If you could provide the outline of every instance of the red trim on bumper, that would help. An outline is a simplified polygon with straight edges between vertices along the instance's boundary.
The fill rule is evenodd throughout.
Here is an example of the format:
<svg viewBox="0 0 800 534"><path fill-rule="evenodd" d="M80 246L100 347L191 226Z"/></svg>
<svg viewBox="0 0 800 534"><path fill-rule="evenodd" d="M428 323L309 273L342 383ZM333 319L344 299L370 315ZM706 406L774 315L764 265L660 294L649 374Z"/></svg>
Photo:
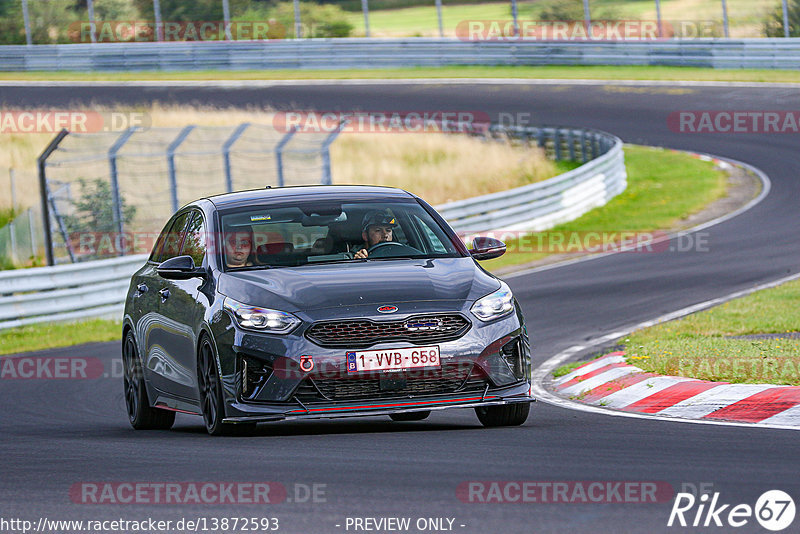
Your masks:
<svg viewBox="0 0 800 534"><path fill-rule="evenodd" d="M485 397L477 397L457 399L448 400L430 401L402 403L366 405L358 406L350 406L308 409L309 410L293 410L286 413L302 413L321 412L347 410L372 409L411 406L421 406L445 403L473 402L477 401L495 399L501 398L496 396L487 396Z"/></svg>

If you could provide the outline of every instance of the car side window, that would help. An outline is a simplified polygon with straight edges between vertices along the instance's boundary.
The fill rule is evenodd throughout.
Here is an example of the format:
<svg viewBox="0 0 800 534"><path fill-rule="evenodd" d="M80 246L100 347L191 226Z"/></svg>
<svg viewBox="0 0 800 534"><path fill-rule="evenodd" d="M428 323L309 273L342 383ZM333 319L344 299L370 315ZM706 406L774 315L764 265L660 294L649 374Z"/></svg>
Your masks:
<svg viewBox="0 0 800 534"><path fill-rule="evenodd" d="M180 249L184 232L188 218L191 212L185 212L175 218L173 223L166 232L159 237L159 241L162 243L160 251L155 256L154 261L160 263L177 256L180 255Z"/></svg>
<svg viewBox="0 0 800 534"><path fill-rule="evenodd" d="M180 255L187 255L192 257L196 266L202 265L206 250L206 229L204 220L202 214L196 210L186 230L186 235Z"/></svg>
<svg viewBox="0 0 800 534"><path fill-rule="evenodd" d="M414 219L417 227L421 230L428 242L432 251L432 252L442 254L447 252L447 249L440 239L428 225L414 214Z"/></svg>

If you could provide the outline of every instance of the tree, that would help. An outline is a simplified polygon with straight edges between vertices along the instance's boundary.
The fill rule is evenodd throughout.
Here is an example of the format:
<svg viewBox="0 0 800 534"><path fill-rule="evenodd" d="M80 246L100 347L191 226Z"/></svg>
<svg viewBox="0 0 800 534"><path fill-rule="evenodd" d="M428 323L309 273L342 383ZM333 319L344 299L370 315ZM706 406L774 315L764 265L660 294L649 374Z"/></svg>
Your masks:
<svg viewBox="0 0 800 534"><path fill-rule="evenodd" d="M764 32L767 37L784 37L783 14L782 3L780 0L764 22ZM788 0L788 9L789 37L800 37L800 0Z"/></svg>

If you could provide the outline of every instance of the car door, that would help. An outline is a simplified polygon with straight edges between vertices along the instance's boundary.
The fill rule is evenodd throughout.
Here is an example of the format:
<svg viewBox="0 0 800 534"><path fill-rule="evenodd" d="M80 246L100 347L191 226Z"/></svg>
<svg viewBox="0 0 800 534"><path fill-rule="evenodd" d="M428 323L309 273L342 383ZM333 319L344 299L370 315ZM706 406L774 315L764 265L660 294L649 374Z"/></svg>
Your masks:
<svg viewBox="0 0 800 534"><path fill-rule="evenodd" d="M166 289L161 296L160 312L164 319L165 327L168 323L170 328L162 333L163 345L167 359L178 373L173 373L172 377L180 380L171 385L172 390L181 396L189 399L198 400L196 376L196 344L199 321L208 302L208 298L199 291L206 280L200 276L186 280L162 280ZM206 226L203 215L199 210L191 210L191 217L185 230L179 255L187 255L192 257L197 267L208 265L205 261L206 245Z"/></svg>
<svg viewBox="0 0 800 534"><path fill-rule="evenodd" d="M176 215L159 240L161 244L160 249L155 253L141 277L146 290L141 301L142 311L137 328L138 337L143 348L143 361L144 373L149 383L161 392L180 397L187 396L187 392L193 391L194 374L174 360L172 356L176 351L175 346L180 344L176 339L181 337L181 324L172 317L170 307L165 305L170 295L169 282L157 274L157 267L162 262L179 255L186 227L192 214L189 210Z"/></svg>

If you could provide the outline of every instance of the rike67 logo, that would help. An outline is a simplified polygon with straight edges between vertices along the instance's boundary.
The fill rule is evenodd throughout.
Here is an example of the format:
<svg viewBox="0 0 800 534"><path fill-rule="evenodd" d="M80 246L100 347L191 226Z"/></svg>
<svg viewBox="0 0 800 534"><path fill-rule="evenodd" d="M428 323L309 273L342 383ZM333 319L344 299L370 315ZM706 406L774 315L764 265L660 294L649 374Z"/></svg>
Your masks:
<svg viewBox="0 0 800 534"><path fill-rule="evenodd" d="M738 528L749 524L754 519L764 528L771 531L782 531L792 524L795 517L795 504L791 496L780 490L768 490L757 499L755 506L743 503L735 505L720 503L720 493L716 492L711 495L706 493L696 497L691 493L677 493L668 521L667 526L696 527L731 527Z"/></svg>

